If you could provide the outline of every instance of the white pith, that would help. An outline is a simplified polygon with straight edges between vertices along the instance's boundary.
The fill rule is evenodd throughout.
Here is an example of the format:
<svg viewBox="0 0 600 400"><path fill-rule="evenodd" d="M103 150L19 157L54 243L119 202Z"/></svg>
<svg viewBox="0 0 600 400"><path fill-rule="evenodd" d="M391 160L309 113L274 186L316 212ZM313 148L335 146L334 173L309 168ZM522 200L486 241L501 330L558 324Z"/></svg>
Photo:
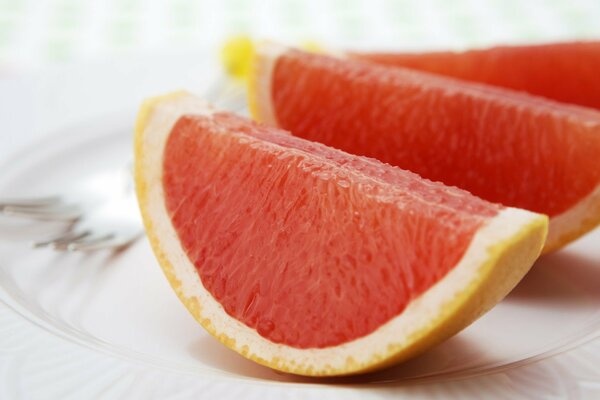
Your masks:
<svg viewBox="0 0 600 400"><path fill-rule="evenodd" d="M202 101L190 95L183 94L157 104L146 123L143 134L141 168L142 178L147 186L146 197L140 199L153 225L152 229L156 234L158 247L172 266L176 278L181 284L179 294L188 299L196 300L201 306L199 320L210 320L215 333L235 339L235 350L269 361L273 364L283 363L309 366L317 370L344 369L350 358L357 364L369 363L378 355L385 357L391 347L402 346L413 336L426 329L433 319L444 310L444 305L450 302L472 282L476 281L482 268L490 258L491 249L498 243L512 238L529 225L540 219L540 215L508 207L486 223L476 234L461 261L442 279L419 297L411 302L404 312L366 336L337 346L320 349L300 349L272 342L259 335L256 331L228 315L223 308L203 286L195 266L190 261L182 248L165 206L162 179L163 156L165 144L173 125L182 114L210 115L213 111Z"/></svg>
<svg viewBox="0 0 600 400"><path fill-rule="evenodd" d="M260 57L257 57L258 63L255 67L260 73L255 75L253 79L257 79L255 87L256 89L256 103L262 106L256 108L257 117L259 121L272 126L278 126L277 120L271 97L271 85L275 62L288 48L271 42L264 42L256 48L260 53Z"/></svg>
<svg viewBox="0 0 600 400"><path fill-rule="evenodd" d="M594 218L598 218L600 199L600 184L592 192L573 206L561 214L551 217L549 221L548 234L544 248L551 251L561 247L586 232L586 223ZM256 51L260 66L261 75L252 77L258 81L255 87L255 93L257 105L256 110L258 120L273 126L278 126L276 114L272 100L272 76L277 59L290 48L273 42L266 42L258 44ZM345 53L337 52L327 53L340 58L346 58ZM587 229L591 229L588 222Z"/></svg>
<svg viewBox="0 0 600 400"><path fill-rule="evenodd" d="M600 207L600 185L591 193L581 200L574 206L563 213L550 218L548 235L545 247L551 249L560 244L565 243L565 237L569 238L572 233L578 233L584 231L582 228L587 220L591 220Z"/></svg>

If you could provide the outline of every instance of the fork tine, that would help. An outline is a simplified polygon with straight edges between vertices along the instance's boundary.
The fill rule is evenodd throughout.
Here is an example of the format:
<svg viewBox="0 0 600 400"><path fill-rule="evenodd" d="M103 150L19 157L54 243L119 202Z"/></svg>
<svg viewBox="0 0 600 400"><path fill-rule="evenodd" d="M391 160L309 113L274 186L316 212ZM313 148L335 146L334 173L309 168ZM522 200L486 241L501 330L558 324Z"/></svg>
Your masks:
<svg viewBox="0 0 600 400"><path fill-rule="evenodd" d="M96 241L92 243L74 243L68 250L75 251L92 251L110 248L117 250L122 249L133 243L137 236L131 236L133 237L123 238L118 239L116 238L106 238L103 240Z"/></svg>
<svg viewBox="0 0 600 400"><path fill-rule="evenodd" d="M91 233L90 231L76 232L67 232L67 233L49 240L34 242L33 245L34 248L39 248L48 246L53 245L55 246L64 243L70 242L76 240L78 240L90 235Z"/></svg>
<svg viewBox="0 0 600 400"><path fill-rule="evenodd" d="M33 208L54 206L60 204L63 200L58 196L47 196L49 197L27 198L6 198L0 199L0 210L1 210L7 207L12 207Z"/></svg>
<svg viewBox="0 0 600 400"><path fill-rule="evenodd" d="M7 206L0 209L0 213L9 216L22 217L50 221L72 221L78 219L81 215L81 211L78 207L73 206L50 208L20 207L16 206Z"/></svg>
<svg viewBox="0 0 600 400"><path fill-rule="evenodd" d="M93 246L96 246L106 242L110 241L115 238L115 235L111 233L99 236L100 235L89 235L83 238L71 241L70 242L60 246L61 247L57 249L63 250L74 251L81 250L87 247L90 248Z"/></svg>

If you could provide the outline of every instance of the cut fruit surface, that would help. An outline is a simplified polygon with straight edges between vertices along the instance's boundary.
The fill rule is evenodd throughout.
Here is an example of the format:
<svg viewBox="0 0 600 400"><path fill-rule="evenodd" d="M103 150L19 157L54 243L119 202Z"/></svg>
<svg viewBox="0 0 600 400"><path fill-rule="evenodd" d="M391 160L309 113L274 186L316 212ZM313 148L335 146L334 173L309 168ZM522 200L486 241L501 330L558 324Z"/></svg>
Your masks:
<svg viewBox="0 0 600 400"><path fill-rule="evenodd" d="M487 200L546 214L551 217L546 252L556 249L590 230L600 222L600 112L594 109L565 104L518 92L398 67L388 67L362 61L308 53L267 43L258 46L250 81L249 100L253 114L260 121L290 130L296 135L356 154L369 156L417 173L426 178L462 188Z"/></svg>
<svg viewBox="0 0 600 400"><path fill-rule="evenodd" d="M600 81L598 77L600 69L600 42L572 42L532 45L504 46L460 52L445 51L424 53L352 53L351 56L386 65L404 67L522 91L556 100L600 109Z"/></svg>
<svg viewBox="0 0 600 400"><path fill-rule="evenodd" d="M459 331L503 298L530 268L543 246L547 225L546 216L489 203L460 190L429 181L404 170L298 138L280 130L259 125L235 115L215 111L191 94L177 93L148 101L140 112L136 130L135 169L138 198L150 242L168 280L194 317L212 334L230 348L255 361L279 370L306 375L344 375L372 370L411 357Z"/></svg>

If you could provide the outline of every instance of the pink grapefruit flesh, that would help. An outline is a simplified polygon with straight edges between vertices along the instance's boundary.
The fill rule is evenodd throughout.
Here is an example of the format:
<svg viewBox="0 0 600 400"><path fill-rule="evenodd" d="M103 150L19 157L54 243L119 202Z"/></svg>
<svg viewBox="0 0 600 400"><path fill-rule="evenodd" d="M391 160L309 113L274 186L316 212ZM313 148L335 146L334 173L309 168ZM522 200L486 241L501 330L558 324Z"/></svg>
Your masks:
<svg viewBox="0 0 600 400"><path fill-rule="evenodd" d="M556 249L593 228L600 219L600 112L594 109L569 105L505 89L458 80L399 67L392 68L352 59L344 59L266 45L258 49L249 97L257 119L292 131L296 135L356 154L369 156L414 172L429 179L460 187L487 200L546 214L552 217L547 251Z"/></svg>
<svg viewBox="0 0 600 400"><path fill-rule="evenodd" d="M483 201L462 190L422 179L417 175L371 159L351 155L227 113L217 112L190 94L177 93L148 101L140 113L136 136L136 184L140 206L151 245L171 285L195 318L222 343L253 360L279 370L306 375L345 375L376 369L414 356L459 331L499 301L525 274L541 251L548 223L544 216Z"/></svg>
<svg viewBox="0 0 600 400"><path fill-rule="evenodd" d="M598 77L600 69L600 41L573 42L512 46L500 46L487 49L479 49L460 52L445 51L422 53L352 53L353 57L386 65L409 68L526 92L563 102L600 109L600 81Z"/></svg>
<svg viewBox="0 0 600 400"><path fill-rule="evenodd" d="M444 276L462 257L473 236L486 220L497 215L501 207L481 200L462 191L426 181L411 173L283 134L272 128L258 127L241 118L226 114L214 114L210 118L185 116L175 125L165 148L164 181L166 206L184 248L195 264L203 284L223 306L226 312L274 342L302 348L333 346L366 335L404 310L407 304ZM222 131L230 134L210 134Z"/></svg>

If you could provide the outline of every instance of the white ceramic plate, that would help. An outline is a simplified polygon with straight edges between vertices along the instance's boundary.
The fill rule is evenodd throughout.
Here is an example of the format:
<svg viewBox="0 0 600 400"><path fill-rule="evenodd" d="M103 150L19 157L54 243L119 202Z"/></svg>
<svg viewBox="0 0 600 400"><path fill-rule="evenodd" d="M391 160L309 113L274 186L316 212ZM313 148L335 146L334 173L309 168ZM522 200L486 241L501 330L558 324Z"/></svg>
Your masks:
<svg viewBox="0 0 600 400"><path fill-rule="evenodd" d="M568 354L538 362L596 339L600 331L600 229L562 251L542 258L519 286L498 306L460 334L422 356L392 369L361 377L320 381L280 374L246 360L215 342L188 314L172 292L144 239L117 255L106 252L84 254L31 250L26 243L13 239L28 236L34 229L39 237L49 233L44 228L5 219L0 220L0 298L4 304L0 309L0 371L5 370L1 387L10 398L64 398L65 393L81 393L72 398L114 398L142 398L176 396L186 398L203 394L209 398L261 397L346 398L350 395L382 397L392 397L405 392L415 396L445 395L449 389L457 396L476 397L480 390L492 391L499 397L522 395L570 397L573 390L586 394L588 389L599 390L600 346L595 342ZM57 193L63 188L109 170L121 168L131 158L132 111L100 118L90 118L34 141L33 145L5 160L0 169L0 196L41 195Z"/></svg>

